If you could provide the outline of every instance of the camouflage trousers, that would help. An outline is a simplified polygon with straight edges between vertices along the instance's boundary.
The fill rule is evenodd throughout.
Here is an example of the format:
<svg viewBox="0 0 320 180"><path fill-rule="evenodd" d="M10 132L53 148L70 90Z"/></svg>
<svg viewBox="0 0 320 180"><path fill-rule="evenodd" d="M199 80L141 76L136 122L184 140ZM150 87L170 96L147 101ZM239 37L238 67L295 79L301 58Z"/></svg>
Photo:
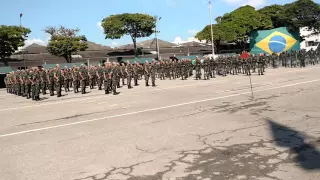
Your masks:
<svg viewBox="0 0 320 180"><path fill-rule="evenodd" d="M134 81L134 85L137 86L138 84L138 76L139 75L135 74L133 76Z"/></svg>
<svg viewBox="0 0 320 180"><path fill-rule="evenodd" d="M49 92L51 96L54 95L54 82L49 82L48 85Z"/></svg>
<svg viewBox="0 0 320 180"><path fill-rule="evenodd" d="M23 97L25 97L25 86L26 85L22 84L20 86L21 91L20 89L22 96Z"/></svg>
<svg viewBox="0 0 320 180"><path fill-rule="evenodd" d="M93 88L95 84L95 80L92 76L92 78L89 78L89 83L90 89L94 89Z"/></svg>
<svg viewBox="0 0 320 180"><path fill-rule="evenodd" d="M86 79L82 79L84 80L81 80L81 91L83 94L86 93Z"/></svg>
<svg viewBox="0 0 320 180"><path fill-rule="evenodd" d="M112 90L115 94L116 90L118 83L118 78L114 77L112 79Z"/></svg>
<svg viewBox="0 0 320 180"><path fill-rule="evenodd" d="M128 73L127 78L127 82L128 88L131 88L131 85L132 75L129 75Z"/></svg>
<svg viewBox="0 0 320 180"><path fill-rule="evenodd" d="M209 67L205 67L204 70L204 79L210 80L208 79L210 79L210 75L209 70L210 72Z"/></svg>
<svg viewBox="0 0 320 180"><path fill-rule="evenodd" d="M31 84L25 84L25 92L24 92L26 97L29 99L30 97L31 99Z"/></svg>
<svg viewBox="0 0 320 180"><path fill-rule="evenodd" d="M201 69L197 69L195 70L196 76L196 80L201 79Z"/></svg>
<svg viewBox="0 0 320 180"><path fill-rule="evenodd" d="M20 88L21 84L19 83L18 82L15 86L15 91L16 95L21 95L21 86Z"/></svg>
<svg viewBox="0 0 320 180"><path fill-rule="evenodd" d="M46 94L47 86L47 82L46 81L42 81L41 84L41 89L44 96Z"/></svg>
<svg viewBox="0 0 320 180"><path fill-rule="evenodd" d="M73 88L75 93L79 92L78 91L79 86L80 88L80 83L79 79L74 79L73 82Z"/></svg>
<svg viewBox="0 0 320 180"><path fill-rule="evenodd" d="M97 79L98 89L101 90L102 90L103 78L102 77Z"/></svg>
<svg viewBox="0 0 320 180"><path fill-rule="evenodd" d="M40 93L41 86L40 82L38 83L36 83L35 86L35 96L38 97L39 97Z"/></svg>
<svg viewBox="0 0 320 180"><path fill-rule="evenodd" d="M265 75L263 74L264 70L264 65L261 63L259 63L258 66L258 75Z"/></svg>
<svg viewBox="0 0 320 180"><path fill-rule="evenodd" d="M65 91L66 92L70 91L69 88L69 79L65 79L64 82L64 86L63 84Z"/></svg>
<svg viewBox="0 0 320 180"><path fill-rule="evenodd" d="M57 91L57 96L60 97L61 95L62 84L61 81L56 81L55 83L56 93Z"/></svg>
<svg viewBox="0 0 320 180"><path fill-rule="evenodd" d="M108 94L111 89L110 85L111 87L111 80L109 79L107 80L105 80L103 81L104 85L104 89Z"/></svg>

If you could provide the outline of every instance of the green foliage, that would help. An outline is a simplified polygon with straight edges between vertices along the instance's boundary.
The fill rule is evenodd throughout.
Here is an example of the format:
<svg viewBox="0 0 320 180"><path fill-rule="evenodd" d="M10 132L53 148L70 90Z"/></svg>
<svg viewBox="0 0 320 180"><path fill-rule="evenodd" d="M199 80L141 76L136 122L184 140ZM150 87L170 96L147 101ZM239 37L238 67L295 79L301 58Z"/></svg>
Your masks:
<svg viewBox="0 0 320 180"><path fill-rule="evenodd" d="M234 11L230 13L225 14L221 19L221 24L225 25L225 26L236 34L235 38L231 41L235 41L237 42L246 40L251 31L255 30L268 29L272 28L272 24L271 19L261 14L252 7L248 5L239 8Z"/></svg>
<svg viewBox="0 0 320 180"><path fill-rule="evenodd" d="M0 58L4 63L7 67L8 65L7 58L11 56L17 49L18 51L18 47L24 46L24 42L27 38L27 36L31 31L30 29L18 26L11 26L1 25L0 28Z"/></svg>
<svg viewBox="0 0 320 180"><path fill-rule="evenodd" d="M265 14L265 15L270 17L275 28L282 27L287 27L291 31L295 31L302 27L308 27L308 28L313 30L318 31L320 30L320 5L311 0L299 0L292 3L284 5L285 6L277 5L273 5L265 7L259 10L260 13Z"/></svg>
<svg viewBox="0 0 320 180"><path fill-rule="evenodd" d="M283 13L280 14L280 18L283 24L289 28L289 30L299 30L300 27L308 27L308 28L313 30L318 31L320 30L320 5L311 0L299 0L297 1L286 5L285 4Z"/></svg>
<svg viewBox="0 0 320 180"><path fill-rule="evenodd" d="M283 27L283 21L281 17L279 16L282 16L284 12L284 6L278 5L270 5L272 6L267 6L263 8L258 11L259 13L270 18L272 22L272 24L274 28Z"/></svg>
<svg viewBox="0 0 320 180"><path fill-rule="evenodd" d="M79 31L79 29L69 29L62 26L58 28L54 27L46 27L45 32L51 35L51 38L48 44L47 49L51 54L56 56L63 57L66 59L67 63L71 63L72 61L72 54L79 51L85 51L88 47L87 38L83 35L76 35Z"/></svg>
<svg viewBox="0 0 320 180"><path fill-rule="evenodd" d="M241 44L248 39L250 32L254 30L269 29L273 28L271 19L263 14L261 14L252 7L250 6L244 6L239 8L232 12L216 18L217 24L213 25L213 35L214 43L219 46L220 41L235 42ZM197 38L201 40L206 40L211 41L210 26L206 26L203 30L196 35Z"/></svg>
<svg viewBox="0 0 320 180"><path fill-rule="evenodd" d="M136 14L123 13L125 14L110 15L112 16L107 17L102 20L102 26L104 30L104 34L106 35L105 39L119 39L125 35L129 35L132 39L134 45L134 49L135 55L137 55L136 40L137 38L146 37L150 36L154 31L154 30L156 23L156 19L150 15L144 14L134 13Z"/></svg>
<svg viewBox="0 0 320 180"><path fill-rule="evenodd" d="M216 19L217 24L213 26L213 38L216 44L220 42L220 41L235 42L241 45L248 40L250 33L254 30L264 30L281 27L288 27L288 31L295 31L302 27L310 27L308 28L320 32L320 5L311 0L298 0L294 2L283 6L279 5L273 5L265 7L259 10L256 10L252 7L247 5L239 8L231 12L218 17ZM203 30L196 35L197 39L211 41L211 37L210 26L206 26Z"/></svg>

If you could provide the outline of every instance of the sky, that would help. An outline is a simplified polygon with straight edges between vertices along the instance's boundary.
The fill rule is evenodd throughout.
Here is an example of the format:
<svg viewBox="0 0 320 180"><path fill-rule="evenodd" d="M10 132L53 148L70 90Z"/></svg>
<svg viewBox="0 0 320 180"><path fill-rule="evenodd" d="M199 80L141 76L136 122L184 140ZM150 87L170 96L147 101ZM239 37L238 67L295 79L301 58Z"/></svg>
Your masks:
<svg viewBox="0 0 320 180"><path fill-rule="evenodd" d="M43 31L47 26L64 26L68 28L80 28L80 35L85 35L89 41L113 47L126 44L132 43L130 37L124 36L123 38L114 40L105 39L101 25L101 20L109 15L123 13L145 13L162 17L158 24L159 38L166 41L173 42L176 37L180 37L184 40L194 36L197 32L210 23L210 18L208 4L208 0L89 0L1 0L0 13L0 25L19 25L19 14L23 12L22 25L31 29L32 33L29 36L26 45L34 43L46 45L50 37ZM246 4L252 5L258 9L267 5L274 4L283 4L293 2L293 0L212 0L212 15L213 19ZM147 38L138 39L138 41L154 38L154 34ZM318 4L320 0L315 0Z"/></svg>

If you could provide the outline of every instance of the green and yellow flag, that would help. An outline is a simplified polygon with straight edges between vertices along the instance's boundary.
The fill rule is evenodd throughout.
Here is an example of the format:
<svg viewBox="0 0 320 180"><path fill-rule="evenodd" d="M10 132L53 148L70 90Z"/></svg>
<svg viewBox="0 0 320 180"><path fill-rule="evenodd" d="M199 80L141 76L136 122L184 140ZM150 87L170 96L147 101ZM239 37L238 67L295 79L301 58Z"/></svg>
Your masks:
<svg viewBox="0 0 320 180"><path fill-rule="evenodd" d="M251 33L250 42L250 53L253 54L266 53L271 54L276 53L278 54L285 51L300 50L300 36L299 32L290 32L284 27L280 27L282 28L278 28L270 30L254 31Z"/></svg>

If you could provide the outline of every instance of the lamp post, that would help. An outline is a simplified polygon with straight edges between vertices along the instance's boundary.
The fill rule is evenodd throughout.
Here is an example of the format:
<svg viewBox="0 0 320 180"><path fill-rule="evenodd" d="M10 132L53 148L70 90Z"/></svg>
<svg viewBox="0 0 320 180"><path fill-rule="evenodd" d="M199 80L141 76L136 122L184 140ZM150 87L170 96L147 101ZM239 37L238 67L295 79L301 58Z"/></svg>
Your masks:
<svg viewBox="0 0 320 180"><path fill-rule="evenodd" d="M211 0L209 0L209 5L210 19L211 33L211 37L212 51L212 57L215 55L214 50L213 34L213 30L212 19L212 5Z"/></svg>
<svg viewBox="0 0 320 180"><path fill-rule="evenodd" d="M156 42L157 52L157 56L158 60L160 60L160 56L159 47L157 33L158 33L157 28L158 20L161 20L161 17L158 18L158 16L156 16L154 17L156 21L155 28L155 34Z"/></svg>

